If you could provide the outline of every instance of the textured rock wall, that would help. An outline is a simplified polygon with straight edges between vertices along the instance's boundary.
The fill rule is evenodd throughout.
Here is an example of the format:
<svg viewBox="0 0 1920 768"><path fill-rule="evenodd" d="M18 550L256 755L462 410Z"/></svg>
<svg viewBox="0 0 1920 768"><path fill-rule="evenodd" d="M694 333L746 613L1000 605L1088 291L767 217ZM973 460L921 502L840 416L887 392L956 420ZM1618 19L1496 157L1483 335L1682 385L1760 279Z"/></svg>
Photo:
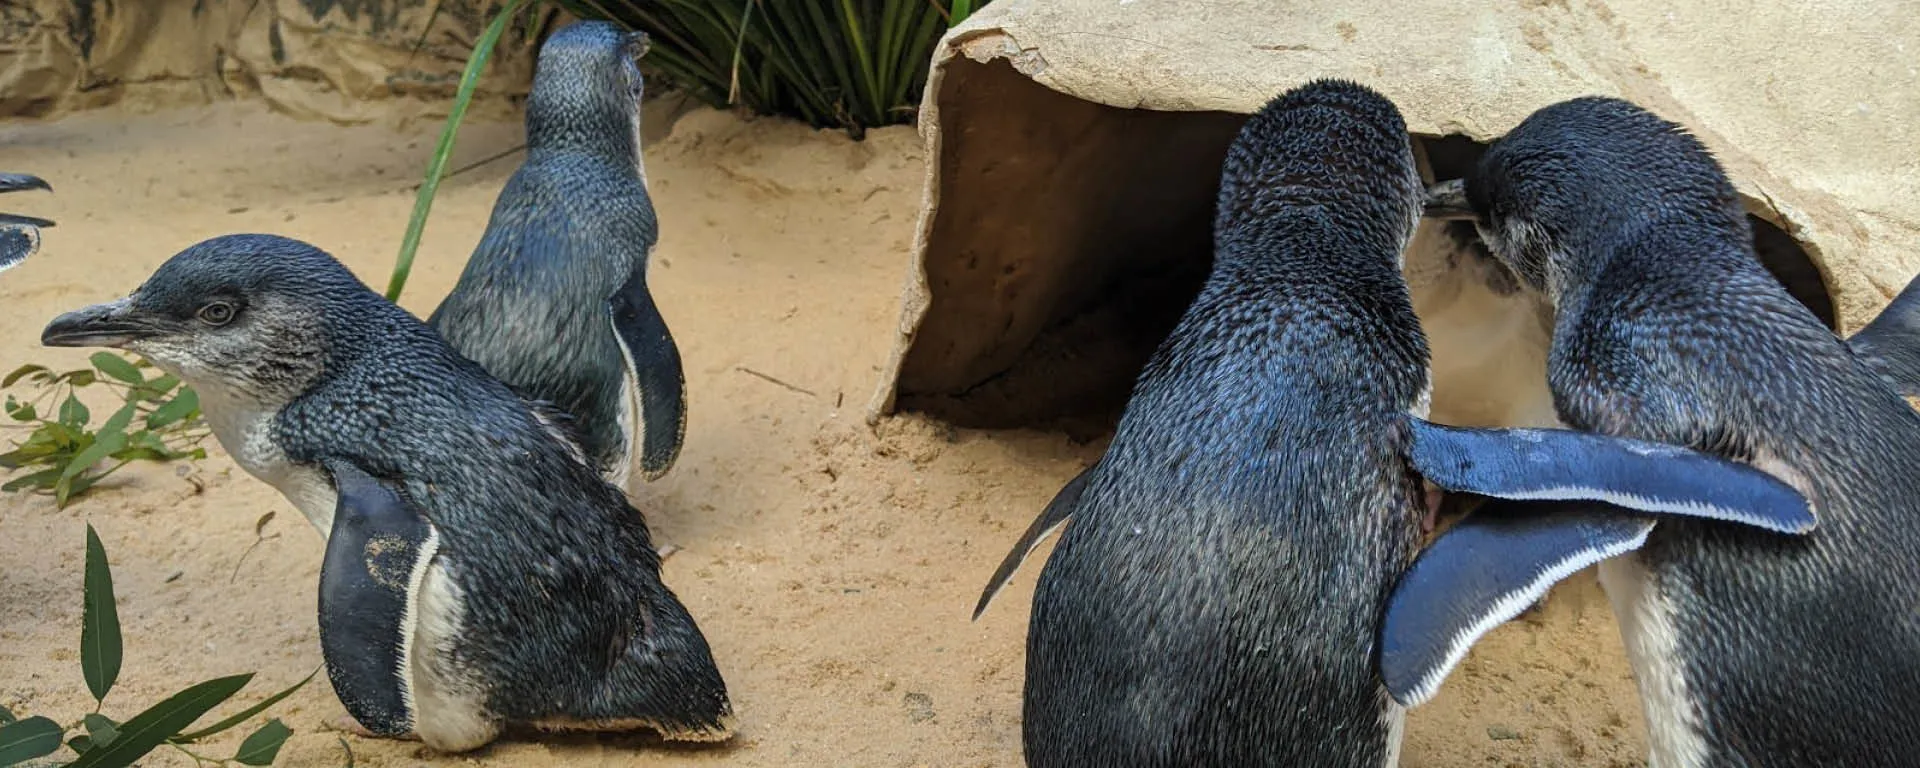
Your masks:
<svg viewBox="0 0 1920 768"><path fill-rule="evenodd" d="M499 4L478 0L6 0L0 3L0 117L48 117L71 111L123 103L140 109L255 96L292 115L348 122L441 111L455 89L469 51ZM528 30L538 28L538 16L516 20L494 55L478 94L491 103L526 93L536 48Z"/></svg>

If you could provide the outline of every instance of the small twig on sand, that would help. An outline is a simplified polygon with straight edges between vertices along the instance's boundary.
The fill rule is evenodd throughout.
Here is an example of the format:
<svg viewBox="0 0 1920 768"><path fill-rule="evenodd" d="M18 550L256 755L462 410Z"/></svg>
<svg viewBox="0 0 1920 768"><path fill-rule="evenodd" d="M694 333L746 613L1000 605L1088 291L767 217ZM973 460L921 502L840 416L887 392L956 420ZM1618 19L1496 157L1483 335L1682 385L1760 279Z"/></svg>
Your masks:
<svg viewBox="0 0 1920 768"><path fill-rule="evenodd" d="M819 397L816 393L781 380L772 376L741 366L737 366L735 370L754 376L792 391L814 397Z"/></svg>

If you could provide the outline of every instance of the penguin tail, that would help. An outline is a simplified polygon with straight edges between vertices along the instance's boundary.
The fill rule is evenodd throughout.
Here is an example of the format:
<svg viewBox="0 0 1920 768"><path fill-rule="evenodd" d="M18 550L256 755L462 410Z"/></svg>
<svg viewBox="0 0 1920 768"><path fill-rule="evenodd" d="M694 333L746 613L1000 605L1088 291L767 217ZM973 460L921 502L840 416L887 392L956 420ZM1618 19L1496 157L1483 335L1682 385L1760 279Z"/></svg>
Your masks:
<svg viewBox="0 0 1920 768"><path fill-rule="evenodd" d="M734 729L734 715L726 686L704 637L678 598L663 589L662 594L650 600L640 625L624 647L615 648L613 662L602 683L561 718L547 718L535 724L546 729L617 731L651 729L668 741L715 742L731 739Z"/></svg>

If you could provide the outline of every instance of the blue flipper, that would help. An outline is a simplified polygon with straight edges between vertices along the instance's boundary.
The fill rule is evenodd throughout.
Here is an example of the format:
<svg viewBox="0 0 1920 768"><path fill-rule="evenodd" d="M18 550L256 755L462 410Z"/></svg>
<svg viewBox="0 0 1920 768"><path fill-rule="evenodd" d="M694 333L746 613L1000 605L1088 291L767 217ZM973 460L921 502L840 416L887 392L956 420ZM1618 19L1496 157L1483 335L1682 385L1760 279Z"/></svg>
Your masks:
<svg viewBox="0 0 1920 768"><path fill-rule="evenodd" d="M1920 278L1914 278L1874 320L1847 341L1859 359L1894 387L1897 392L1908 397L1920 397Z"/></svg>
<svg viewBox="0 0 1920 768"><path fill-rule="evenodd" d="M613 326L637 385L642 413L641 434L629 437L641 441L641 470L646 480L656 479L667 472L676 460L683 442L686 418L685 384L680 353L646 286L643 266L637 266L633 273L609 301Z"/></svg>
<svg viewBox="0 0 1920 768"><path fill-rule="evenodd" d="M1398 581L1387 605L1380 634L1380 669L1385 686L1395 701L1406 707L1418 706L1436 693L1443 680L1479 638L1536 602L1557 582L1590 565L1641 547L1656 520L1592 502L1516 502L1494 499L1460 521L1425 548Z"/></svg>
<svg viewBox="0 0 1920 768"><path fill-rule="evenodd" d="M1408 459L1423 476L1445 489L1507 499L1542 501L1595 500L1642 512L1698 517L1744 524L1778 532L1800 534L1812 530L1817 521L1808 501L1791 487L1759 469L1676 446L1560 429L1471 429L1447 427L1410 418L1412 438Z"/></svg>
<svg viewBox="0 0 1920 768"><path fill-rule="evenodd" d="M1094 468L1090 467L1068 481L1023 534L993 573L978 602L972 617L976 621L1000 589L1008 583L1017 569L1039 544L1066 525L1076 507Z"/></svg>
<svg viewBox="0 0 1920 768"><path fill-rule="evenodd" d="M319 595L319 627L323 656L335 693L356 721L377 736L401 736L413 727L406 639L414 629L407 622L410 599L424 565L435 553L437 537L429 521L397 492L347 461L328 461L339 497L322 567Z"/></svg>

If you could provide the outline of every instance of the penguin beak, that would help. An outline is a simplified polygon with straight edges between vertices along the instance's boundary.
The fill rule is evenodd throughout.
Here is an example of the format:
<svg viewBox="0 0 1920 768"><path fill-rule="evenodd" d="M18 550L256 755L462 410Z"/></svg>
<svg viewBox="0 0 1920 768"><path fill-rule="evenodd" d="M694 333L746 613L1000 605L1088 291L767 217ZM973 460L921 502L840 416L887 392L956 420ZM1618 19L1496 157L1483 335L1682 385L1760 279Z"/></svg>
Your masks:
<svg viewBox="0 0 1920 768"><path fill-rule="evenodd" d="M41 339L43 345L54 347L86 347L91 346L120 348L131 342L156 335L158 329L133 312L130 297L115 301L91 306L63 314L51 321L43 331Z"/></svg>
<svg viewBox="0 0 1920 768"><path fill-rule="evenodd" d="M630 33L628 40L628 47L631 58L637 60L645 56L650 49L651 42L650 38L644 31L636 29Z"/></svg>
<svg viewBox="0 0 1920 768"><path fill-rule="evenodd" d="M1464 179L1455 179L1436 184L1427 188L1423 203L1423 215L1428 218L1434 218L1444 220L1474 220L1476 216L1468 202L1464 187Z"/></svg>
<svg viewBox="0 0 1920 768"><path fill-rule="evenodd" d="M0 193L34 189L38 189L52 192L51 186L41 178L27 174L5 173L0 173Z"/></svg>
<svg viewBox="0 0 1920 768"><path fill-rule="evenodd" d="M51 186L41 178L26 174L0 173L0 193L37 189L52 192ZM0 213L0 226L25 226L39 228L54 227L54 221L34 217Z"/></svg>

